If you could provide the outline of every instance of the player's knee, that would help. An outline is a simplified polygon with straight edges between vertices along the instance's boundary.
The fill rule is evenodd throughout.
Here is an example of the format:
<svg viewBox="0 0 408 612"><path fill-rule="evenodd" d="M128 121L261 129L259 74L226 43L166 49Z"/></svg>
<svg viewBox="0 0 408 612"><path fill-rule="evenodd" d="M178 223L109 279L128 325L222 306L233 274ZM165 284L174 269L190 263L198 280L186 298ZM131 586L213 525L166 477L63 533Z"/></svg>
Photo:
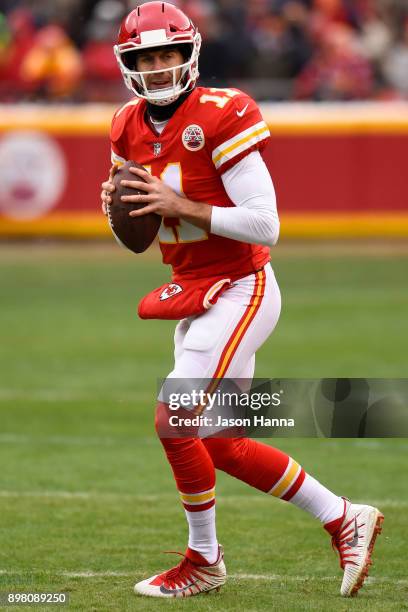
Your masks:
<svg viewBox="0 0 408 612"><path fill-rule="evenodd" d="M155 417L155 429L159 438L163 438L168 430L169 423L168 416L168 405L162 402L158 402L156 406Z"/></svg>
<svg viewBox="0 0 408 612"><path fill-rule="evenodd" d="M247 449L247 439L245 438L240 439L232 438L211 438L203 440L216 468L229 473L234 470L241 461L245 458Z"/></svg>

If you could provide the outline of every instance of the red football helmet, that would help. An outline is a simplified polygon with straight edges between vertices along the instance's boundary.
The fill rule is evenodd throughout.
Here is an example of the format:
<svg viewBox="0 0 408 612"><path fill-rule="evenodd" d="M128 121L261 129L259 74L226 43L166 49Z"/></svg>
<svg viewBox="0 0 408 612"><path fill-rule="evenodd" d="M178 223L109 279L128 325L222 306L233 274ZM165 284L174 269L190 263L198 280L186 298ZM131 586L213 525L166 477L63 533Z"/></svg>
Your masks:
<svg viewBox="0 0 408 612"><path fill-rule="evenodd" d="M193 88L199 75L198 70L198 59L201 43L201 37L197 29L188 17L179 9L175 6L166 2L154 1L141 5L131 12L122 22L118 39L118 44L114 46L114 51L126 85L135 95L145 99L154 104L166 105L177 99L181 93ZM143 49L159 48L166 45L186 45L187 54L183 53L183 57L188 57L184 63L165 70L173 72L173 86L164 89L148 90L146 86L145 75L163 72L163 70L158 70L146 72L139 72L134 70L134 52ZM181 77L176 81L178 69L181 69Z"/></svg>

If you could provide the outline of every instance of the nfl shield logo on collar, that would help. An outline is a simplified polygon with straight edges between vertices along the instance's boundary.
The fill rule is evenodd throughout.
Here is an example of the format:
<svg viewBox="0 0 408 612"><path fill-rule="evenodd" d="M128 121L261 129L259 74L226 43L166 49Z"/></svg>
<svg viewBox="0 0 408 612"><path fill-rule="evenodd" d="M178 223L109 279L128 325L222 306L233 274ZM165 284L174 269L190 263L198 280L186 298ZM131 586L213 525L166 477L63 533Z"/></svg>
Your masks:
<svg viewBox="0 0 408 612"><path fill-rule="evenodd" d="M161 143L159 142L155 142L157 143L153 143L153 150L154 156L159 156L161 152Z"/></svg>

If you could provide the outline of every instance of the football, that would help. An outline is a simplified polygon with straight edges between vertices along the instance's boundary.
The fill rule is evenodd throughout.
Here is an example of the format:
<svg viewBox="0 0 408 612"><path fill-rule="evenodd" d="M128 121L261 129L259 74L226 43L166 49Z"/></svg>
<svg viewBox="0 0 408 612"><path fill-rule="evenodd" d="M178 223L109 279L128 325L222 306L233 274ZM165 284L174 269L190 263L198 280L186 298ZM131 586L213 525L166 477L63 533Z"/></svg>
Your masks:
<svg viewBox="0 0 408 612"><path fill-rule="evenodd" d="M136 167L144 170L142 165L130 159L118 170L113 179L116 189L111 195L112 201L107 207L107 214L110 227L115 238L120 245L125 247L135 253L139 253L143 252L150 246L157 234L161 223L162 217L155 213L151 213L138 217L130 217L129 214L132 210L137 210L147 205L144 203L131 203L122 201L120 196L127 195L143 194L144 192L127 187L121 186L121 180L144 180L130 172L129 167Z"/></svg>

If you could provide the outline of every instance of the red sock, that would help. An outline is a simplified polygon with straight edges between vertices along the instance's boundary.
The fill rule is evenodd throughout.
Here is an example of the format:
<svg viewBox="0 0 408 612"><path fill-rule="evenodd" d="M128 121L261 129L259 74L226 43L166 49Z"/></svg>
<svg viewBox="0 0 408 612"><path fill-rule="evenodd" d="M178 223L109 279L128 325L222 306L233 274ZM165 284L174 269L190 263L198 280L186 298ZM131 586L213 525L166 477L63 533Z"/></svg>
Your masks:
<svg viewBox="0 0 408 612"><path fill-rule="evenodd" d="M211 457L216 468L226 472L231 475L262 491L283 499L288 502L301 486L306 474L299 464L286 454L275 448L248 438L211 438L202 440Z"/></svg>
<svg viewBox="0 0 408 612"><path fill-rule="evenodd" d="M195 438L161 438L161 441L172 469L184 508L190 512L197 512L205 510L215 505L215 471L213 462L201 439ZM156 411L156 429L159 435L168 428L168 416L167 405L159 402Z"/></svg>

